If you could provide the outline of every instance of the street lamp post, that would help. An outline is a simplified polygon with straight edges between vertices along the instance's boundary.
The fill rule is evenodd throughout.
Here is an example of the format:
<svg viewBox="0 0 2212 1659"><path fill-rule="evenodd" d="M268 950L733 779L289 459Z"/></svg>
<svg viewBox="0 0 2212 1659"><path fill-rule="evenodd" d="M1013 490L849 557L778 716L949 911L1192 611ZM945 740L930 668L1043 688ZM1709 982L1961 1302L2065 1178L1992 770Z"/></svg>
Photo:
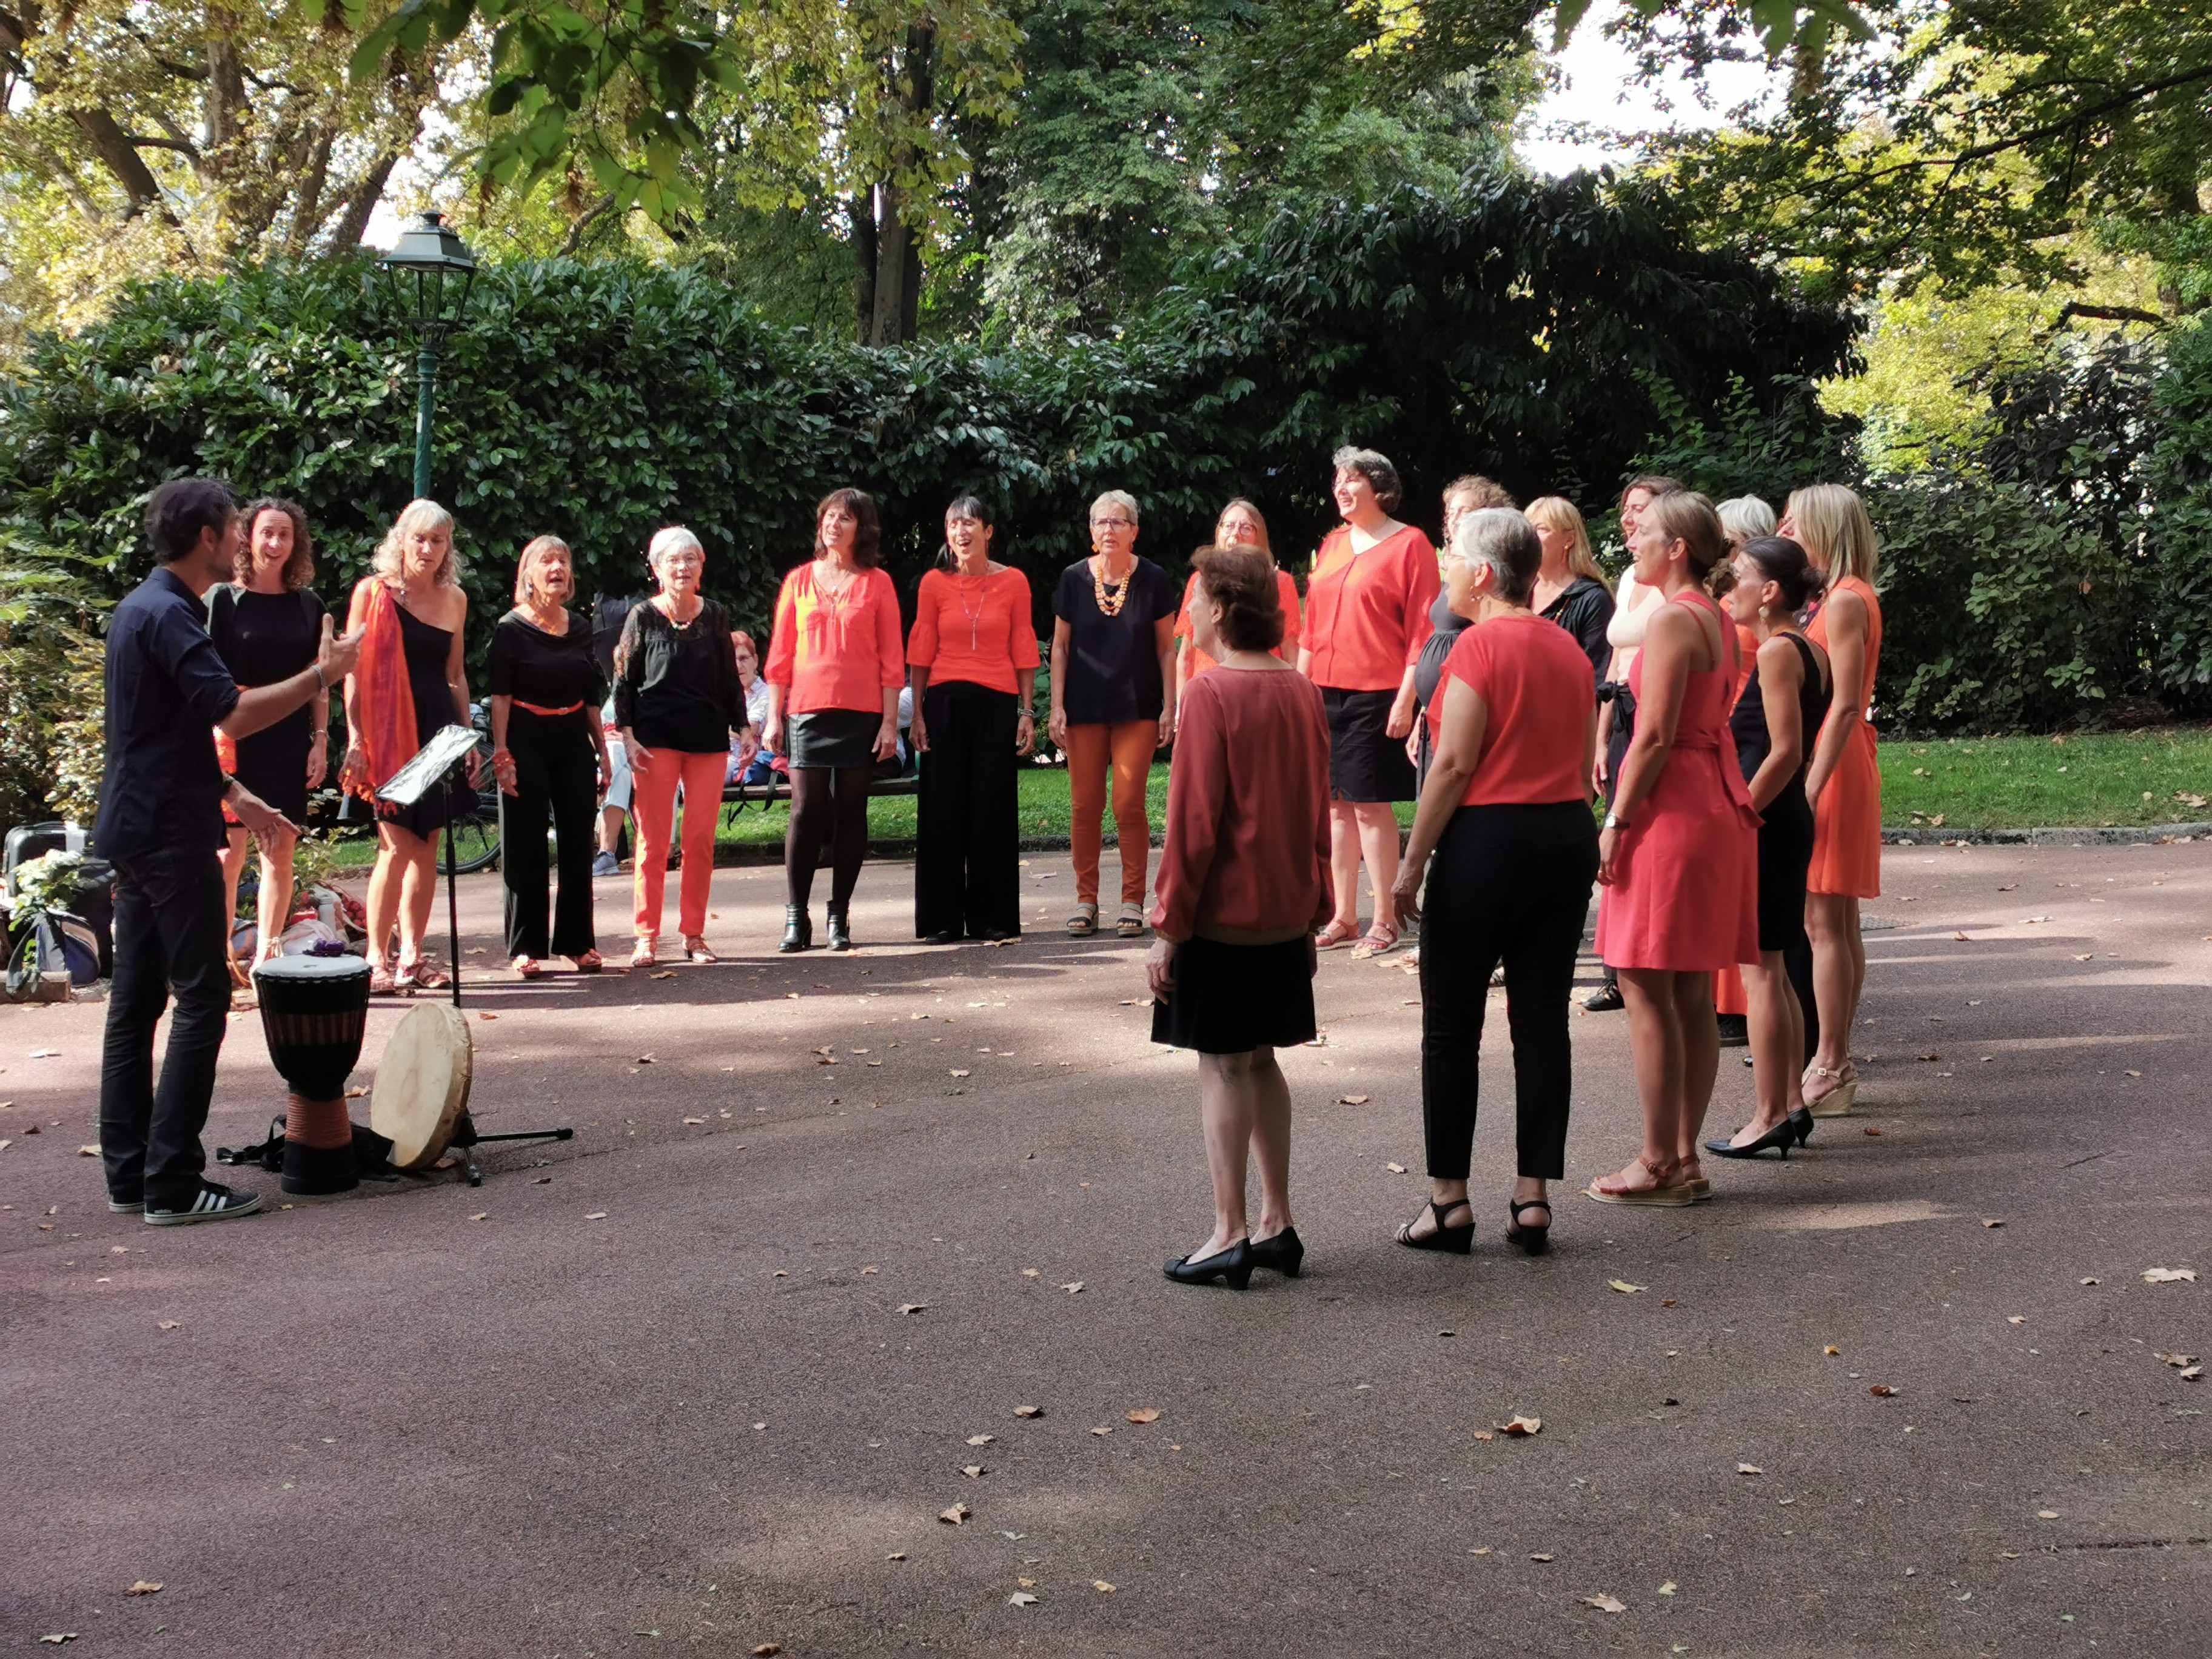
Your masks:
<svg viewBox="0 0 2212 1659"><path fill-rule="evenodd" d="M437 211L426 211L377 262L386 276L394 304L417 342L418 399L414 481L414 496L426 498L431 492L431 444L438 367L444 337L462 319L477 268L474 255Z"/></svg>

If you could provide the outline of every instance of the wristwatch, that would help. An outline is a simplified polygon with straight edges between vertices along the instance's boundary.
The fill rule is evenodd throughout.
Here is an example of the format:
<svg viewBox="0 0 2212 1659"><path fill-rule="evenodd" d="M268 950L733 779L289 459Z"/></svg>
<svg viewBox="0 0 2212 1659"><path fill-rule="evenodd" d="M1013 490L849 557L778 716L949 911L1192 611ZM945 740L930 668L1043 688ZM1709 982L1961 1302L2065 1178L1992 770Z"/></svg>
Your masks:
<svg viewBox="0 0 2212 1659"><path fill-rule="evenodd" d="M1615 812L1608 811L1602 820L1601 828L1605 830L1625 830L1631 826L1628 821Z"/></svg>

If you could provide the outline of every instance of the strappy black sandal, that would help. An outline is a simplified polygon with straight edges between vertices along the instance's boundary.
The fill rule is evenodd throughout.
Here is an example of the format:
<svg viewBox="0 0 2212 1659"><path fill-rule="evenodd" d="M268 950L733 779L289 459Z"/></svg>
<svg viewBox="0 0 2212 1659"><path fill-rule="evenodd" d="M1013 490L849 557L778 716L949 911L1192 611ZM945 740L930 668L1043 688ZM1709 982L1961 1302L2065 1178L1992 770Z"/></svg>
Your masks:
<svg viewBox="0 0 2212 1659"><path fill-rule="evenodd" d="M1548 1236L1552 1211L1547 1198L1529 1200L1509 1200L1509 1224L1505 1235L1508 1242L1530 1256L1548 1253ZM1528 1210L1543 1208L1548 1218L1541 1227L1525 1224L1520 1218Z"/></svg>
<svg viewBox="0 0 2212 1659"><path fill-rule="evenodd" d="M1409 1249L1464 1255L1470 1254L1474 1230L1470 1201L1463 1199L1443 1204L1431 1200L1429 1206L1437 1230L1426 1236L1415 1236L1413 1223L1403 1224L1395 1231L1395 1242ZM1455 1228L1446 1224L1446 1216L1462 1206L1470 1209L1470 1221Z"/></svg>

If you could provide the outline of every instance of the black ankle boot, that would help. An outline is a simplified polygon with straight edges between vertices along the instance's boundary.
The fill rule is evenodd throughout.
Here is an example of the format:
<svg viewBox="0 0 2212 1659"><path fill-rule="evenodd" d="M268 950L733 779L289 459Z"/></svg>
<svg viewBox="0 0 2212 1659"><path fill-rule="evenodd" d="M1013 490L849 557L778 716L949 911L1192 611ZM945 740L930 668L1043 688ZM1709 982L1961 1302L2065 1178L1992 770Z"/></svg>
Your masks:
<svg viewBox="0 0 2212 1659"><path fill-rule="evenodd" d="M787 904L786 909L786 931L778 948L782 953L794 953L805 951L811 947L812 940L811 918L806 906Z"/></svg>
<svg viewBox="0 0 2212 1659"><path fill-rule="evenodd" d="M832 904L827 911L827 948L833 952L848 951L854 947L846 908Z"/></svg>

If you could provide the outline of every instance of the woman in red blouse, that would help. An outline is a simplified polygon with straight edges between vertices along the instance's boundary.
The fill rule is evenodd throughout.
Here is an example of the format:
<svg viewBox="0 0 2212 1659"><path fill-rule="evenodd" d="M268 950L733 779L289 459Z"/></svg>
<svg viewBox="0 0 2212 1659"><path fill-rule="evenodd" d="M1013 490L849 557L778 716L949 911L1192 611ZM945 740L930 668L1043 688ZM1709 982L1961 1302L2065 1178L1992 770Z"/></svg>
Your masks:
<svg viewBox="0 0 2212 1659"><path fill-rule="evenodd" d="M832 846L833 880L828 913L828 948L836 952L853 948L848 908L866 848L868 794L874 763L896 753L898 694L904 678L899 606L891 580L878 566L880 532L876 506L865 492L845 488L830 493L817 506L814 557L787 574L778 596L766 677L771 693L763 746L788 757L793 805L786 841L787 927L780 951L803 951L813 942L808 903L819 851L826 839Z"/></svg>
<svg viewBox="0 0 2212 1659"><path fill-rule="evenodd" d="M1395 892L1400 914L1421 923L1423 1099L1431 1195L1427 1211L1395 1235L1408 1248L1467 1254L1474 1231L1468 1180L1476 1115L1480 1049L1492 971L1504 963L1516 1080L1517 1176L1510 1198L1507 1240L1532 1255L1547 1249L1551 1218L1546 1182L1562 1176L1571 1079L1567 1000L1598 861L1597 836L1587 799L1595 741L1595 678L1576 640L1531 607L1545 553L1534 526L1510 508L1470 513L1458 526L1445 566L1450 606L1474 624L1460 632L1428 710L1436 747ZM1436 854L1425 900L1416 901L1431 850Z"/></svg>
<svg viewBox="0 0 2212 1659"><path fill-rule="evenodd" d="M1313 1039L1313 929L1330 913L1328 733L1319 692L1273 653L1284 625L1272 562L1253 549L1211 547L1199 554L1200 590L1191 606L1194 641L1219 666L1192 684L1173 762L1147 975L1155 1001L1153 1041L1200 1052L1202 1119L1216 1207L1215 1227L1204 1245L1164 1269L1177 1283L1245 1285L1256 1266L1297 1276L1304 1253L1288 1206L1291 1097L1274 1049ZM1246 1217L1246 1163L1255 1152L1262 1179L1260 1236L1254 1238Z"/></svg>
<svg viewBox="0 0 2212 1659"><path fill-rule="evenodd" d="M1370 450L1346 447L1336 453L1334 495L1344 524L1321 544L1310 581L1298 666L1322 689L1331 734L1330 783L1335 914L1316 939L1319 949L1334 949L1358 937L1358 872L1364 858L1375 896L1375 919L1354 955L1388 952L1401 938L1391 896L1399 870L1398 829L1391 803L1415 799L1415 778L1404 746L1416 715L1414 672L1432 626L1429 611L1440 589L1436 551L1423 532L1391 518L1402 494L1398 475L1389 459Z"/></svg>
<svg viewBox="0 0 2212 1659"><path fill-rule="evenodd" d="M1267 555L1272 565L1273 557L1266 522L1255 503L1241 497L1232 499L1218 515L1212 544L1218 546L1250 546ZM1189 611L1199 585L1195 569L1188 580L1174 631L1179 650L1175 679L1178 703L1188 682L1217 665L1214 659L1194 644ZM1300 601L1295 578L1276 566L1276 583L1284 620L1284 637L1273 653L1295 663L1301 634Z"/></svg>
<svg viewBox="0 0 2212 1659"><path fill-rule="evenodd" d="M1035 745L1032 684L1040 660L1028 581L1022 571L991 560L992 514L974 495L962 495L945 512L945 567L931 570L921 578L906 656L914 693L910 740L921 755L915 876L915 932L927 944L951 944L963 936L996 941L1019 936L1017 761Z"/></svg>

